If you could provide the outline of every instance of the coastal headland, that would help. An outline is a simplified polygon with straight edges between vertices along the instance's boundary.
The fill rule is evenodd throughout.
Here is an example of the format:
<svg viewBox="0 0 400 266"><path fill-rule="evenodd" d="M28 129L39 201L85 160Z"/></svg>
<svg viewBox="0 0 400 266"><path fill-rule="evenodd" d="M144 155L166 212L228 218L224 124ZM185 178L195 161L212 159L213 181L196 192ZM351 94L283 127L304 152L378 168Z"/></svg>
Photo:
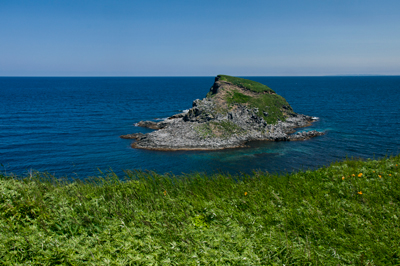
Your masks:
<svg viewBox="0 0 400 266"><path fill-rule="evenodd" d="M310 126L315 117L295 113L287 101L266 85L253 81L241 78L224 75L218 75L205 98L201 100L197 99L193 101L192 108L187 112L174 115L161 122L141 121L135 125L157 130L146 134L140 133L130 134L119 136L125 139L135 139L131 146L133 148L156 150L216 150L221 149L243 147L246 142L258 140L273 141L290 141L305 140L325 134L324 132L312 131L294 133L296 128Z"/></svg>

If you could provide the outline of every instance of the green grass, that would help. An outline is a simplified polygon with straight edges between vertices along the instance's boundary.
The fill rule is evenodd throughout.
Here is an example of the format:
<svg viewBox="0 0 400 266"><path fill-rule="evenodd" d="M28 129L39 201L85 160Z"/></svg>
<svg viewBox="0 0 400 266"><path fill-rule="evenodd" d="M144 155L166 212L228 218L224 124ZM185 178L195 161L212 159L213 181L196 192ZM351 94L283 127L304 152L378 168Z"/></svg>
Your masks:
<svg viewBox="0 0 400 266"><path fill-rule="evenodd" d="M209 122L205 122L207 123L202 123L195 126L194 125L194 129L197 133L199 135L203 138L211 137L215 137L215 134L213 132Z"/></svg>
<svg viewBox="0 0 400 266"><path fill-rule="evenodd" d="M267 94L260 94L257 96L252 97L241 93L237 91L233 91L229 93L226 99L228 104L248 104L252 108L258 108L258 115L263 118L269 124L276 124L278 120L285 121L287 116L292 113L294 113L292 109L286 100L282 96L275 94L275 92L267 86L257 82L241 78L234 77L225 75L218 75L220 80L229 82L235 85L249 90L255 92L270 92ZM286 110L283 110L283 106L289 107ZM269 114L266 116L264 115L264 111ZM211 94L206 96L211 98ZM284 111L287 113L284 115Z"/></svg>
<svg viewBox="0 0 400 266"><path fill-rule="evenodd" d="M204 123L202 123L194 127L195 131L203 138L211 137L212 138L217 137L219 134L221 138L228 138L234 134L240 134L244 132L244 130L234 123L230 121L226 120L221 120L223 121L211 121Z"/></svg>
<svg viewBox="0 0 400 266"><path fill-rule="evenodd" d="M260 93L262 92L275 93L272 89L265 85L251 80L225 75L218 75L221 81L226 81L231 83L235 85L249 90L255 92Z"/></svg>
<svg viewBox="0 0 400 266"><path fill-rule="evenodd" d="M285 111L292 114L294 112L288 103L282 96L275 94L267 94L259 95L258 97L254 97L248 96L236 91L232 91L234 92L228 95L226 100L228 104L235 104L237 103L242 104L244 103L249 105L249 107L254 108L254 107L258 108L258 116L263 117L268 124L276 124L278 120L285 121L286 117L282 110L282 106L287 106L290 108ZM266 117L263 112L267 112L268 114Z"/></svg>
<svg viewBox="0 0 400 266"><path fill-rule="evenodd" d="M261 172L245 175L232 176L223 174L206 175L196 174L177 176L143 172L128 171L120 178L111 172L82 181L69 182L55 178L44 173L34 173L25 177L0 174L0 265L223 265L400 265L400 176L399 172L400 156L378 160L348 160L312 171L308 170L284 175L273 175Z"/></svg>
<svg viewBox="0 0 400 266"><path fill-rule="evenodd" d="M243 94L239 92L235 91L234 90L232 95L231 93L226 100L227 102L227 103L231 104L238 103L248 103L253 97L246 95Z"/></svg>
<svg viewBox="0 0 400 266"><path fill-rule="evenodd" d="M225 138L226 137L227 138L234 134L240 134L244 132L244 130L236 124L228 120L221 120L223 121L215 122L213 121L209 123L211 123L219 130L222 132L223 132Z"/></svg>

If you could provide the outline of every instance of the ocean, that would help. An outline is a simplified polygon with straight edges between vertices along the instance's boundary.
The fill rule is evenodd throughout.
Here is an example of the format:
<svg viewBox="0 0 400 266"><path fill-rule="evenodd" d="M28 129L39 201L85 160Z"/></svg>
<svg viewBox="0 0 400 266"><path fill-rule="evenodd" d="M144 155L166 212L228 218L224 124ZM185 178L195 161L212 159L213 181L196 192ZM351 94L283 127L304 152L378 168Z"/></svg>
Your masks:
<svg viewBox="0 0 400 266"><path fill-rule="evenodd" d="M182 151L174 152L139 150L130 148L131 140L119 139L120 135L139 132L147 133L153 130L133 126L140 120L161 120L191 107L193 100L204 98L214 81L214 77L0 77L0 154L1 172L26 175L33 170L48 172L58 177L65 176L84 179L111 170L120 175L127 169L133 169L180 175L184 173L201 172L211 173L220 172L233 174L250 173L254 171L283 172L316 168L350 157L370 159L400 154L400 76L364 76L346 77L244 77L267 85L286 99L296 112L320 118L311 127L298 130L326 130L326 135L305 141L289 142L251 142L244 148L215 151Z"/></svg>

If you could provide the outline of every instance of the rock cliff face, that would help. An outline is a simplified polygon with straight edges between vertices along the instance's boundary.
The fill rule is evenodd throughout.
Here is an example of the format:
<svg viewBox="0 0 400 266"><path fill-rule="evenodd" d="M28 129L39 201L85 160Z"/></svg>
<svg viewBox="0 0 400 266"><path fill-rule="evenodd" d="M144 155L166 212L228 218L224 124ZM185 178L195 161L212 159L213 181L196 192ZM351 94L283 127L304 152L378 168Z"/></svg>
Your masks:
<svg viewBox="0 0 400 266"><path fill-rule="evenodd" d="M218 75L206 98L201 100L197 99L193 103L193 107L186 113L177 114L161 122L141 121L136 125L158 130L145 134L139 133L120 136L122 138L137 139L131 146L135 148L163 150L210 150L240 147L249 141L256 140L282 141L303 140L324 134L323 132L312 131L293 134L295 128L309 126L313 120L312 117L295 113L292 108L283 97L279 96L270 88L262 84L249 80L223 75Z"/></svg>

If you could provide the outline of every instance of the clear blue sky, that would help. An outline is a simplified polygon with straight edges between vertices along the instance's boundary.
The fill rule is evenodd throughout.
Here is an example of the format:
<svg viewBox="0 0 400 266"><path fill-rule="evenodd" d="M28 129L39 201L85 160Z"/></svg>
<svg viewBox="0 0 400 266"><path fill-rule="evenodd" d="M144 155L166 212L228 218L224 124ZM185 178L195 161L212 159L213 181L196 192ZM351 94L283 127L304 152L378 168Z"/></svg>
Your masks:
<svg viewBox="0 0 400 266"><path fill-rule="evenodd" d="M342 75L363 74L400 75L400 0L361 1L323 0L275 0L265 1L206 0L158 1L64 0L34 1L0 0L0 76L211 76L222 74L246 76L293 75Z"/></svg>

